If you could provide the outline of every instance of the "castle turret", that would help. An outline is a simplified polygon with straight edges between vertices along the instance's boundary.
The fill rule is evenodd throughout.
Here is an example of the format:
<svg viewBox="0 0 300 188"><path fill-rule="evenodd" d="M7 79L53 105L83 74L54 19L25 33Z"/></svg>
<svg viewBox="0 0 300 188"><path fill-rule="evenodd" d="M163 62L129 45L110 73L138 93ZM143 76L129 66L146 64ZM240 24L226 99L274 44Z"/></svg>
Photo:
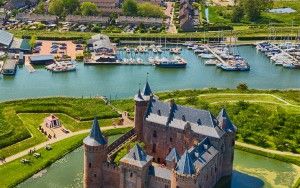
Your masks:
<svg viewBox="0 0 300 188"><path fill-rule="evenodd" d="M232 123L225 109L222 109L219 114L217 118L219 123L219 127L221 127L225 132L224 138L225 150L223 155L222 172L222 176L229 176L232 174L233 166L234 152L235 138L237 129Z"/></svg>
<svg viewBox="0 0 300 188"><path fill-rule="evenodd" d="M141 147L137 144L129 151L129 153L123 157L120 161L120 167L121 171L120 178L120 188L146 188L148 183L148 174L149 168L152 162L153 157L146 154Z"/></svg>
<svg viewBox="0 0 300 188"><path fill-rule="evenodd" d="M102 181L103 176L102 171L102 167L103 163L107 160L107 154L106 149L107 145L107 141L103 135L102 135L97 118L94 118L92 128L89 136L85 138L83 142L84 144L84 181L83 179L84 188L103 188Z"/></svg>
<svg viewBox="0 0 300 188"><path fill-rule="evenodd" d="M137 139L139 140L143 140L143 121L145 113L146 112L149 100L151 100L152 95L153 95L150 87L148 81L147 81L145 86L143 90L139 90L137 94L136 94L134 98L135 102L135 116L134 120L135 126L135 130L137 134Z"/></svg>

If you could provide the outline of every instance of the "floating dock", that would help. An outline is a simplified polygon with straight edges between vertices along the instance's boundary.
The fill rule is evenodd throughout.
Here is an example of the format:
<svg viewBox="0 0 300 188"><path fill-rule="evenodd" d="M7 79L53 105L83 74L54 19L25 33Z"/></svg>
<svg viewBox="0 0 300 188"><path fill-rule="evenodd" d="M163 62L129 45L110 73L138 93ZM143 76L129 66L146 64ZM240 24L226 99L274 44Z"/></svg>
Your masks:
<svg viewBox="0 0 300 188"><path fill-rule="evenodd" d="M205 44L204 47L212 53L222 64L225 64L226 63L219 55L215 53L215 51L211 49L208 45Z"/></svg>

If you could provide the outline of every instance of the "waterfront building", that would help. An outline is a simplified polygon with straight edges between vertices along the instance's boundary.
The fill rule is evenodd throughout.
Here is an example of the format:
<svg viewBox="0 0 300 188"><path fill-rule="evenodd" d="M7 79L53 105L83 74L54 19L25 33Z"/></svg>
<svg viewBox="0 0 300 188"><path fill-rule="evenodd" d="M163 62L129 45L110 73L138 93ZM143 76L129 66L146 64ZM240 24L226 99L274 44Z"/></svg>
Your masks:
<svg viewBox="0 0 300 188"><path fill-rule="evenodd" d="M7 59L4 63L3 67L2 68L2 74L5 75L15 75L17 68L17 61L14 59Z"/></svg>
<svg viewBox="0 0 300 188"><path fill-rule="evenodd" d="M31 47L30 47L28 39L23 39L15 38L14 35L6 31L2 30L0 30L0 51L5 51L14 53L25 52L23 53L28 53L31 51Z"/></svg>
<svg viewBox="0 0 300 188"><path fill-rule="evenodd" d="M125 134L110 145L107 145L107 141L101 133L97 119L93 120L93 125L89 136L84 141L84 188L91 188L101 187L110 188L207 188L214 187L219 180L223 177L230 177L232 173L234 153L235 137L237 129L232 123L225 109L222 109L216 118L208 110L199 110L178 105L172 100L169 102L163 102L153 95L148 81L143 90L138 92L134 97L135 103L135 108L134 129ZM116 154L124 144L135 140L144 143L144 148L137 144L121 159L119 167L113 163L113 159Z"/></svg>
<svg viewBox="0 0 300 188"><path fill-rule="evenodd" d="M116 55L116 46L111 43L109 37L105 35L101 34L99 34L92 36L92 37L89 41L88 39L87 47L89 51L90 51L92 56L91 58L93 63L102 62L115 62L117 58Z"/></svg>
<svg viewBox="0 0 300 188"><path fill-rule="evenodd" d="M55 60L54 55L31 55L33 56L29 56L29 59L31 64L40 65L45 65L50 64L55 62Z"/></svg>

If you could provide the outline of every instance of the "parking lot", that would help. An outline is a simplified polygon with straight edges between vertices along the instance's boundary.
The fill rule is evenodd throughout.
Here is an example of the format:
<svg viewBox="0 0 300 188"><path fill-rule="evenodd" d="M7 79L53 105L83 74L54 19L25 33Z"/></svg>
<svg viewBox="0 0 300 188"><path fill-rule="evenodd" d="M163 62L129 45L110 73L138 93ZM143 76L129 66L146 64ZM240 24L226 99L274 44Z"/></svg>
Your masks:
<svg viewBox="0 0 300 188"><path fill-rule="evenodd" d="M38 42L37 40L36 46L33 50L33 53L43 55L47 55L52 54L56 56L62 57L63 56L69 56L72 60L76 59L76 56L81 55L83 55L83 45L81 44L76 44L71 41L53 41L39 40Z"/></svg>

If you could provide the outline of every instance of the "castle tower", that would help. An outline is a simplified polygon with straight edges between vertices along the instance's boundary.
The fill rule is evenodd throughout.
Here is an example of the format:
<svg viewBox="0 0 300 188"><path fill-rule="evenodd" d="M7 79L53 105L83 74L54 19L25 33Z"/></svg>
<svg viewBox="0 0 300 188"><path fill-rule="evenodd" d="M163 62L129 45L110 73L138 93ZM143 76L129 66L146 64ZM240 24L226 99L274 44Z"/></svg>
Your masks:
<svg viewBox="0 0 300 188"><path fill-rule="evenodd" d="M137 134L137 139L139 140L143 140L143 122L145 113L147 109L148 103L152 96L152 92L148 82L148 80L142 92L139 88L139 90L137 94L136 94L134 98L135 102L135 116L134 118L135 130Z"/></svg>
<svg viewBox="0 0 300 188"><path fill-rule="evenodd" d="M171 188L183 187L186 188L195 188L197 187L196 176L195 177L196 170L193 164L192 159L190 153L186 150L179 160L175 169L173 170L171 182Z"/></svg>
<svg viewBox="0 0 300 188"><path fill-rule="evenodd" d="M102 182L102 176L103 178L102 169L103 161L104 163L107 159L107 154L106 149L107 145L107 141L103 135L102 135L97 118L96 117L93 121L92 129L91 130L90 135L83 140L84 146L84 181L83 179L84 188L101 188L103 187Z"/></svg>
<svg viewBox="0 0 300 188"><path fill-rule="evenodd" d="M232 123L225 109L222 109L219 114L217 118L219 122L219 126L225 131L224 139L225 149L223 156L222 170L222 176L231 176L233 169L234 149L236 133L237 129Z"/></svg>
<svg viewBox="0 0 300 188"><path fill-rule="evenodd" d="M120 161L120 167L121 171L120 178L120 188L146 188L148 184L148 174L149 168L152 162L153 157L146 154L141 147L137 144L129 151L129 153L123 157Z"/></svg>

